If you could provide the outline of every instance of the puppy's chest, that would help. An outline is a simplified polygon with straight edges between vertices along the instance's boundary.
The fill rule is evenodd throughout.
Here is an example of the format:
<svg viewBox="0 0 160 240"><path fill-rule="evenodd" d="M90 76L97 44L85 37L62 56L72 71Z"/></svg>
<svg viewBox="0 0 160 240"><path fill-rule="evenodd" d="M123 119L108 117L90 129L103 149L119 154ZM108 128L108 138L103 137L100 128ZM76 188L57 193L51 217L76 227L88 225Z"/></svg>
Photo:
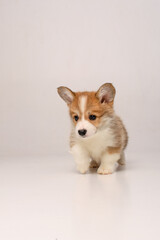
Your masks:
<svg viewBox="0 0 160 240"><path fill-rule="evenodd" d="M112 132L108 130L107 132L107 130L100 133L97 133L93 138L89 139L88 140L84 142L84 146L87 150L92 158L97 159L99 159L104 151L106 150L108 146L112 146L114 145L114 141Z"/></svg>

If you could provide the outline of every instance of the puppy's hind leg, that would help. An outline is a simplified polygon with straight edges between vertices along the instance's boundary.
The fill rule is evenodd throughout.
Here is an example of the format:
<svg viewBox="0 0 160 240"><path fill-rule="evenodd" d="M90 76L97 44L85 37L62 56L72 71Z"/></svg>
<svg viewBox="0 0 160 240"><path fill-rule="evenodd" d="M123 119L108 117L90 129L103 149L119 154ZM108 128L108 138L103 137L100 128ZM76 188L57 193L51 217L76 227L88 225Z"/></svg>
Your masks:
<svg viewBox="0 0 160 240"><path fill-rule="evenodd" d="M98 168L99 166L99 165L95 160L91 160L90 165L89 167L92 168Z"/></svg>
<svg viewBox="0 0 160 240"><path fill-rule="evenodd" d="M119 158L118 162L120 165L125 165L126 163L125 159L125 155L123 151L120 156L120 160Z"/></svg>

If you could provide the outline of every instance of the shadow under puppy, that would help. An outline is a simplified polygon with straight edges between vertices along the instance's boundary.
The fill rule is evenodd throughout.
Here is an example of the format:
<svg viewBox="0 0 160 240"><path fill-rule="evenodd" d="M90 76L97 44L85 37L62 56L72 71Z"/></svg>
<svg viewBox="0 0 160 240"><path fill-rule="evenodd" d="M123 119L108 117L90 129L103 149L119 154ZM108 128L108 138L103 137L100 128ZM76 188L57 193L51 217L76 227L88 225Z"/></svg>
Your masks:
<svg viewBox="0 0 160 240"><path fill-rule="evenodd" d="M89 167L98 167L97 173L102 174L109 174L113 173L116 167L116 163L125 164L124 150L127 144L128 140L127 132L121 120L115 113L113 107L114 100L115 94L115 89L111 83L106 83L101 86L97 92L72 92L69 88L65 87L59 87L58 92L61 98L66 102L68 106L71 119L72 126L70 140L71 153L73 154L77 167L80 173L86 173Z"/></svg>

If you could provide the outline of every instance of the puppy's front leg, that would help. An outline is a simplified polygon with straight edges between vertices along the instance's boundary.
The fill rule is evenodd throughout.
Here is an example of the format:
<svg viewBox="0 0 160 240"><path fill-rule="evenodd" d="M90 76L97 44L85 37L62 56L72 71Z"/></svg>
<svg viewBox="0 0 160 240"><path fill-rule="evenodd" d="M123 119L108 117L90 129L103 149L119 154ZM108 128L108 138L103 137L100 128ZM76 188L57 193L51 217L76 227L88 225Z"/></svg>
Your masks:
<svg viewBox="0 0 160 240"><path fill-rule="evenodd" d="M107 150L106 153L104 153L101 160L101 164L97 171L100 174L111 174L115 171L116 163L120 158L120 153L109 153Z"/></svg>
<svg viewBox="0 0 160 240"><path fill-rule="evenodd" d="M89 168L89 166L90 158L88 153L81 145L77 144L75 145L71 148L71 153L72 153L76 163L78 171L81 173L84 173L82 174L86 173Z"/></svg>

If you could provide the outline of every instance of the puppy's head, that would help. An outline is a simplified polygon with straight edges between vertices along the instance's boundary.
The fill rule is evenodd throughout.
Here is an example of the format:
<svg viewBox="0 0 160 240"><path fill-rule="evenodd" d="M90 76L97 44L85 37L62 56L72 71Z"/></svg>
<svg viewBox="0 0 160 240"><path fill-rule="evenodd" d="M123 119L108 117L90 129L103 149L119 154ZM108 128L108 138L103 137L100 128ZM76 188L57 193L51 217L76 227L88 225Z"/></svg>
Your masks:
<svg viewBox="0 0 160 240"><path fill-rule="evenodd" d="M113 113L113 105L115 93L115 89L111 83L105 83L99 88L97 92L74 92L69 89L70 88L64 87L60 87L58 88L58 92L60 96L67 104L69 108L71 119L74 125L76 135L81 138L85 138L89 137L93 135L101 128L102 128L104 123L105 123L106 117L111 116Z"/></svg>

